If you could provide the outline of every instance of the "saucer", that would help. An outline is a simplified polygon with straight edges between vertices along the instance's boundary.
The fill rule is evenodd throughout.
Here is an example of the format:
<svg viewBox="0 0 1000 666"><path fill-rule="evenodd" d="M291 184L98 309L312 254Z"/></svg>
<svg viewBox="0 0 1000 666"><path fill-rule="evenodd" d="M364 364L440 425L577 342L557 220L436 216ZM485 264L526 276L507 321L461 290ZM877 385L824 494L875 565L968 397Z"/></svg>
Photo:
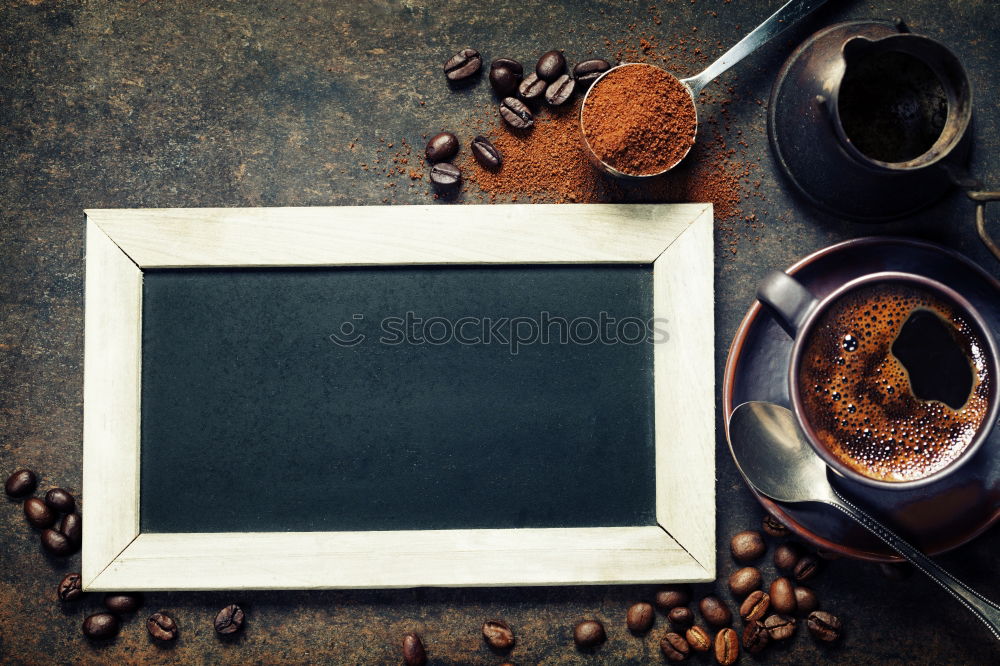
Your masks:
<svg viewBox="0 0 1000 666"><path fill-rule="evenodd" d="M933 484L910 490L899 491L875 489L838 476L835 485L924 552L932 555L958 547L988 529L1000 516L1000 424L995 424L993 432L978 452L959 469ZM931 243L904 238L868 237L843 242L813 253L785 270L821 299L847 281L875 271L899 271L925 275L957 290L978 310L994 335L1000 339L1000 282L957 252ZM736 406L750 400L768 401L790 408L787 377L793 341L768 311L755 301L744 318L731 345L724 375L723 404L728 443L728 420ZM860 559L894 562L902 559L875 537L834 508L815 503L789 504L775 502L751 490L762 504L793 532L823 550Z"/></svg>

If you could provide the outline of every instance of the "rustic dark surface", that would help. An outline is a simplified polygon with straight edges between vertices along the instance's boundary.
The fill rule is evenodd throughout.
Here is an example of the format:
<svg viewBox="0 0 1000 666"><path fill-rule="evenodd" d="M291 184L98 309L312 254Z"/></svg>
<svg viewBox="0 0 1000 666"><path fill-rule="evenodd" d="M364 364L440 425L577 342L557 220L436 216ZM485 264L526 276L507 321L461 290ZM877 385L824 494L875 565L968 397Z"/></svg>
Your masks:
<svg viewBox="0 0 1000 666"><path fill-rule="evenodd" d="M440 64L464 45L529 62L548 48L565 48L572 58L616 55L604 41L658 34L665 45L697 28L702 39L729 45L776 7L779 2L660 1L658 25L646 2L430 2L224 2L188 3L7 0L0 9L0 378L0 473L27 465L40 472L40 492L58 485L80 494L83 313L83 209L87 207L266 206L427 203L425 180L397 183L359 166L382 160L401 139L422 147L422 135L458 125L473 104L490 100L485 81L463 91L448 91ZM92 645L79 632L83 617L100 607L99 594L62 606L55 589L64 572L79 569L79 554L62 563L44 555L17 502L4 500L0 518L0 662L7 664L63 663L392 663L400 661L399 641L406 630L422 633L432 663L500 663L479 635L483 620L502 616L519 638L509 659L518 663L658 663L664 619L644 638L629 635L623 619L629 604L651 596L652 586L335 592L153 593L113 643ZM774 75L793 45L823 24L846 18L889 18L901 12L913 29L944 41L965 62L977 97L972 171L987 183L1000 184L997 11L992 1L832 2L804 25L739 66L721 82L741 97L729 106L730 133L742 132L766 197L746 204L761 228L739 233L735 249L717 237L717 374L759 276L833 242L874 232L913 234L962 250L996 275L998 268L972 234L970 205L957 193L909 220L876 227L829 221L793 200L774 169L763 132L766 101ZM901 583L887 580L869 563L834 561L814 584L824 607L844 617L846 635L835 647L817 646L806 632L746 663L996 663L1000 654L988 635L947 595L916 575ZM719 581L737 567L728 554L728 535L760 523L761 510L738 478L718 429ZM941 559L942 563L995 599L1000 597L997 529ZM604 620L610 640L592 656L572 647L572 625L585 616ZM246 606L247 630L233 640L217 639L210 624L217 610L233 600ZM174 645L155 646L142 626L145 616L161 608L176 617L181 635Z"/></svg>

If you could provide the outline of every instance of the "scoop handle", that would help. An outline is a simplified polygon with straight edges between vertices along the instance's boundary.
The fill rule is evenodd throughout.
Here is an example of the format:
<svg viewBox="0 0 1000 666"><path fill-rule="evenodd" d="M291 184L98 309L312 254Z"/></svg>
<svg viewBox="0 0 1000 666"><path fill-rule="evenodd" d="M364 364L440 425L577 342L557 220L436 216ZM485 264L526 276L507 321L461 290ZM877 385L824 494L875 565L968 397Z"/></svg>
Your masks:
<svg viewBox="0 0 1000 666"><path fill-rule="evenodd" d="M689 87L695 97L710 82L745 57L826 2L826 0L790 0L767 19L703 71L697 75L683 80Z"/></svg>

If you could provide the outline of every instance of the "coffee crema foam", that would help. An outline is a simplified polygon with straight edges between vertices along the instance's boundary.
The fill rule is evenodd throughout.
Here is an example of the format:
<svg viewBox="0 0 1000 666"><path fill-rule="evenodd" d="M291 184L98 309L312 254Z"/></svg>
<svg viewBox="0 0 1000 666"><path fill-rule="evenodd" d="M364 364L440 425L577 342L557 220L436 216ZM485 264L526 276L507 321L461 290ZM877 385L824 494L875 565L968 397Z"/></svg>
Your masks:
<svg viewBox="0 0 1000 666"><path fill-rule="evenodd" d="M797 382L798 392L806 417L820 442L844 465L869 478L894 482L918 480L941 470L960 456L976 435L989 411L994 381L989 372L984 342L959 309L933 294L902 283L885 283L860 287L842 296L827 309L813 328L801 358ZM921 309L937 315L971 365L971 389L964 404L954 408L938 400L923 400L914 395L906 367L892 352L893 344L907 320Z"/></svg>

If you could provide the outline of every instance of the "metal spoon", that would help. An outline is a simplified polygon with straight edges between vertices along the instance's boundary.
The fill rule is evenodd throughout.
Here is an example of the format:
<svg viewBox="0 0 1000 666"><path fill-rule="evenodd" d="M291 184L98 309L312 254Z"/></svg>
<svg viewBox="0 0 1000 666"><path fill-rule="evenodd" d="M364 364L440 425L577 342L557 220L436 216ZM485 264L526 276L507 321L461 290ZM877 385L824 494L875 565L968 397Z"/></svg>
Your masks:
<svg viewBox="0 0 1000 666"><path fill-rule="evenodd" d="M688 90L697 115L695 102L699 93L706 85L749 54L824 3L827 0L790 0L771 16L698 75L684 79L678 79ZM641 180L659 175L671 169L682 161L689 151L691 146L677 161L659 172L641 175L624 173L603 161L593 150L583 132L583 110L591 93L609 73L627 67L652 67L652 65L637 63L621 64L610 69L595 81L585 96L581 106L580 125L586 152L597 168L611 175L626 179ZM697 134L697 119L692 143Z"/></svg>
<svg viewBox="0 0 1000 666"><path fill-rule="evenodd" d="M729 437L737 466L750 485L759 492L777 501L790 503L805 502L819 502L835 507L860 524L944 588L987 626L995 638L1000 640L1000 606L984 598L842 495L830 484L827 466L803 438L791 411L778 405L764 402L747 402L737 406L729 420Z"/></svg>

